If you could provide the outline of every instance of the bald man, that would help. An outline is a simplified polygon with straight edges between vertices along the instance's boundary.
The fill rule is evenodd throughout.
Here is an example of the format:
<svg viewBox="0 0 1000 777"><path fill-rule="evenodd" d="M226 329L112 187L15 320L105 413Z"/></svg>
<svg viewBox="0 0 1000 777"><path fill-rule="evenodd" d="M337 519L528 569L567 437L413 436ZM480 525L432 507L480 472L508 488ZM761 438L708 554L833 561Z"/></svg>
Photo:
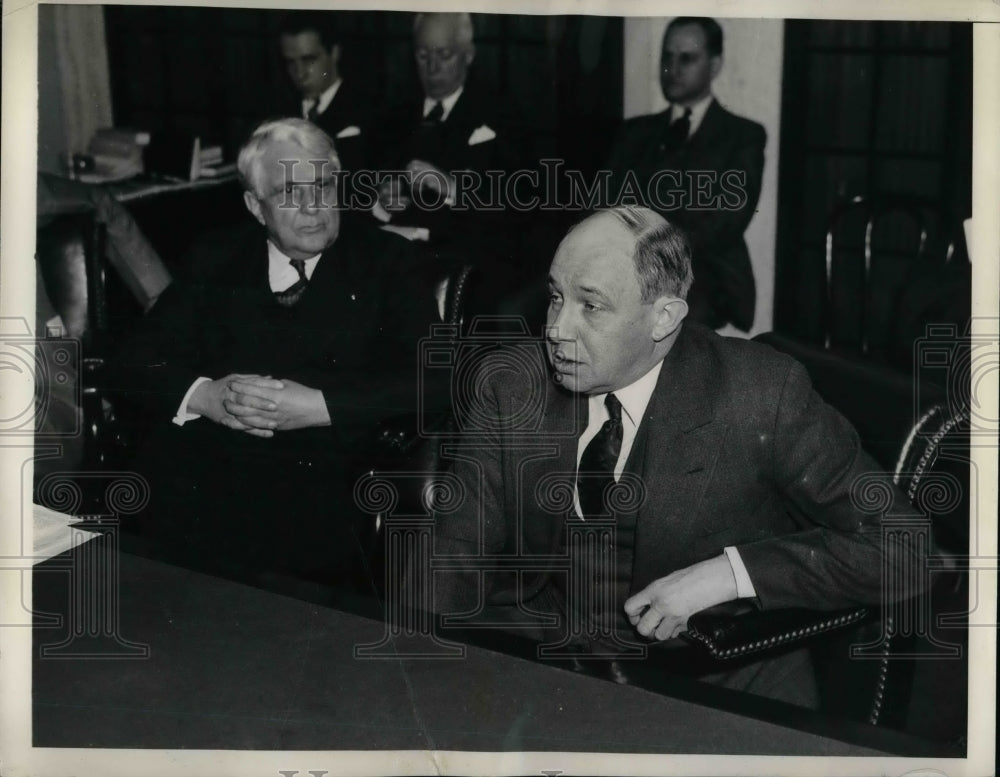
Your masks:
<svg viewBox="0 0 1000 777"><path fill-rule="evenodd" d="M536 351L521 342L512 356L498 352L482 360L482 381L472 381L468 430L451 453L466 499L457 510L435 516L434 549L439 556L468 560L468 570L434 573L435 610L453 615L479 611L534 639L603 656L631 656L669 644L696 611L742 598L765 610L800 607L822 610L881 602L884 570L897 575L918 563L915 547L883 532L883 517L914 514L898 490L882 512L864 512L851 491L861 477L881 469L860 447L852 426L814 393L804 367L760 343L722 337L687 319L692 274L690 245L683 233L649 208L623 207L593 215L567 233L550 266L547 338ZM701 668L704 679L731 688L815 707L817 690L806 649L762 661L754 658ZM545 559L570 558L570 567L545 569ZM530 624L541 614L552 618L554 629ZM521 576L510 572L520 560L527 564Z"/></svg>

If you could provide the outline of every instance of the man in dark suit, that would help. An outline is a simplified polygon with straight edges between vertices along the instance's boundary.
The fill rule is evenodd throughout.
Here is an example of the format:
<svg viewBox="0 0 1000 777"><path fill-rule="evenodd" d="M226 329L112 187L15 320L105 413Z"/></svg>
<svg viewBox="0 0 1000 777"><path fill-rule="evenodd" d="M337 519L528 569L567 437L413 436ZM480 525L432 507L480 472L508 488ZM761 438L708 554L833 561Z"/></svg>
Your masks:
<svg viewBox="0 0 1000 777"><path fill-rule="evenodd" d="M327 583L355 583L363 558L351 489L360 463L351 452L382 419L412 411L416 394L416 343L436 318L433 296L407 279L411 256L406 241L357 224L343 230L331 183L339 167L331 139L308 120L287 119L261 124L240 151L238 164L246 206L255 220L246 230L211 238L192 252L185 276L163 293L139 330L124 345L114 366L113 387L143 405L151 427L135 466L151 483L150 505L136 523L171 559L255 581L263 572Z"/></svg>
<svg viewBox="0 0 1000 777"><path fill-rule="evenodd" d="M420 238L440 245L455 240L476 241L480 249L488 251L490 246L482 230L498 235L502 218L496 214L497 202L489 213L478 207L476 198L486 198L489 186L484 174L490 170L508 173L519 168L519 156L512 126L496 95L466 82L475 54L473 23L468 13L418 13L414 21L414 50L422 94L395 109L384 123L380 170L404 171L407 175L387 180L381 185L377 217L392 224L423 228Z"/></svg>
<svg viewBox="0 0 1000 777"><path fill-rule="evenodd" d="M436 573L434 609L440 613L480 613L486 620L511 624L554 615L557 630L521 629L522 633L553 643L569 634L569 648L602 655L629 656L644 639L664 643L677 636L693 613L734 599L749 599L765 610L793 607L828 609L881 601L883 568L895 576L915 561L912 548L882 536L882 514L912 514L903 496L895 491L882 512L863 512L851 491L858 478L880 469L861 449L850 423L819 399L799 363L760 344L722 337L687 319L686 295L692 281L690 248L683 234L650 209L627 207L600 212L574 227L559 246L550 270L550 300L545 349L523 343L489 356L460 406L470 408L462 441L450 449L466 501L435 517L434 554L458 558L464 571ZM733 688L811 706L817 702L808 654L800 650L774 660L750 663L723 673L706 667L707 679Z"/></svg>
<svg viewBox="0 0 1000 777"><path fill-rule="evenodd" d="M660 212L689 233L694 252L696 281L689 298L690 318L716 329L729 322L748 332L754 320L755 284L744 234L759 201L764 163L765 131L760 125L726 111L712 95L711 84L723 67L723 35L717 21L700 17L677 17L668 26L663 40L660 77L662 92L671 105L661 113L626 120L613 146L608 164L612 174L610 196L623 204L635 200Z"/></svg>
<svg viewBox="0 0 1000 777"><path fill-rule="evenodd" d="M335 30L332 13L319 12L289 12L282 21L279 40L280 52L296 97L279 106L283 115L301 116L315 123L334 139L343 170L350 173L368 168L368 139L372 126L372 100L361 88L356 79L344 78L340 69L342 48Z"/></svg>

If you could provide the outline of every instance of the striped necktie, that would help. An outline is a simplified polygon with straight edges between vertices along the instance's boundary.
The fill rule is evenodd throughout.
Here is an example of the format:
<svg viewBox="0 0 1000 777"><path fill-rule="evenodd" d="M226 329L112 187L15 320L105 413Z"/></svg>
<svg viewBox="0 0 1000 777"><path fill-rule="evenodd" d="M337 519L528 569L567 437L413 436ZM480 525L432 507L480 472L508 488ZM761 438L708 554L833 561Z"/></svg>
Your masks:
<svg viewBox="0 0 1000 777"><path fill-rule="evenodd" d="M286 307L290 307L296 304L302 297L308 285L308 279L305 273L305 260L301 259L289 259L290 263L297 272L300 278L291 286L283 291L277 292L273 292L278 303Z"/></svg>

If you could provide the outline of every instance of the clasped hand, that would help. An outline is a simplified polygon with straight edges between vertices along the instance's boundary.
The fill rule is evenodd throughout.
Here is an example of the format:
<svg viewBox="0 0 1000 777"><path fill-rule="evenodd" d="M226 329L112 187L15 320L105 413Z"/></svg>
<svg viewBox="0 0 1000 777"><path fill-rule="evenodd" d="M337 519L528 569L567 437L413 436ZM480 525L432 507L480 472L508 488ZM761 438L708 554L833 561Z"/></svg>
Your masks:
<svg viewBox="0 0 1000 777"><path fill-rule="evenodd" d="M737 598L736 582L731 565L725 553L713 558L674 572L653 582L625 602L624 609L631 623L641 636L661 641L674 638L687 628L688 618L695 613L712 606Z"/></svg>
<svg viewBox="0 0 1000 777"><path fill-rule="evenodd" d="M330 424L330 419L322 392L287 379L278 380L269 376L234 374L201 384L189 404L191 409L229 428L264 438L272 437L275 432Z"/></svg>
<svg viewBox="0 0 1000 777"><path fill-rule="evenodd" d="M424 160L413 159L406 166L406 170L409 174L410 187L404 188L400 179L395 177L384 181L379 188L379 203L390 214L406 210L412 202L412 194L408 195L404 192L425 188L432 190L444 198L445 202L450 202L454 197L456 186L455 180L438 167Z"/></svg>

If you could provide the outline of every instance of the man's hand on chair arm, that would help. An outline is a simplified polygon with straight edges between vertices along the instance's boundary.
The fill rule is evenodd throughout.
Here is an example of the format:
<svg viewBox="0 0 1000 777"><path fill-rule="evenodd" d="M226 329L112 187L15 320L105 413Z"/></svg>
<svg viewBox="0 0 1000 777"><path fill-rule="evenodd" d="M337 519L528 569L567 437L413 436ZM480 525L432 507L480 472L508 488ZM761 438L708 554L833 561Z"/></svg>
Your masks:
<svg viewBox="0 0 1000 777"><path fill-rule="evenodd" d="M653 582L625 602L624 610L640 635L662 641L676 637L687 628L688 618L699 611L737 598L737 585L732 566L725 553L676 571Z"/></svg>

